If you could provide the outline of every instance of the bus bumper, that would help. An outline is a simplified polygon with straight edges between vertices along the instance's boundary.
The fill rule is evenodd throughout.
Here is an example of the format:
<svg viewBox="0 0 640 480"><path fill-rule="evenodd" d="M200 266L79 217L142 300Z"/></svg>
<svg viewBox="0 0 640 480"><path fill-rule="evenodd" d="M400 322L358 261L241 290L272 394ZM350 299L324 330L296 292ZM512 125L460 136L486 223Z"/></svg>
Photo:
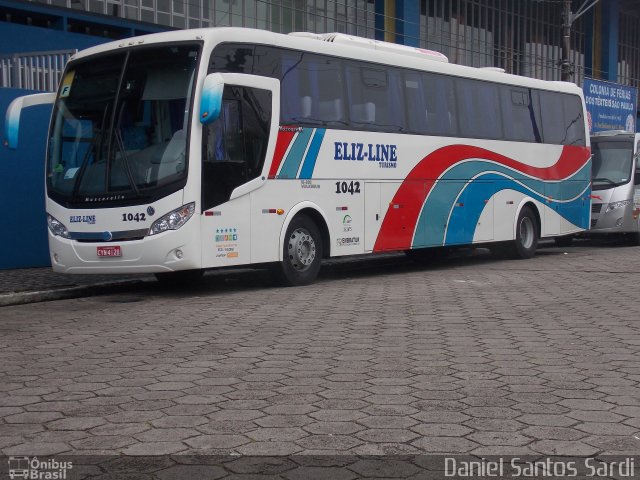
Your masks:
<svg viewBox="0 0 640 480"><path fill-rule="evenodd" d="M198 222L193 218L180 229L166 232L136 240L116 242L82 242L66 239L48 232L51 264L54 272L73 274L115 274L168 272L201 268L201 259ZM100 247L120 247L121 256L102 257L97 255Z"/></svg>

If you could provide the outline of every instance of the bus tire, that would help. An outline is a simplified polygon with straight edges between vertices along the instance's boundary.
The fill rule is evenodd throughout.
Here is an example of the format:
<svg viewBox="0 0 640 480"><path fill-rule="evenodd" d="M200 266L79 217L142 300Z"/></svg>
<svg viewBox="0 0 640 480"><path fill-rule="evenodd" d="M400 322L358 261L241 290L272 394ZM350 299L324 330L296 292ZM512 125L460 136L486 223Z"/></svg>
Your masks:
<svg viewBox="0 0 640 480"><path fill-rule="evenodd" d="M308 216L300 215L293 218L287 229L283 249L283 259L279 266L279 279L285 286L301 286L313 283L317 277L319 272L323 250L322 237L316 224Z"/></svg>
<svg viewBox="0 0 640 480"><path fill-rule="evenodd" d="M516 237L511 246L511 251L512 257L519 259L525 259L532 258L535 254L539 238L538 231L539 233L538 222L536 216L530 206L525 206L521 209L516 226Z"/></svg>
<svg viewBox="0 0 640 480"><path fill-rule="evenodd" d="M169 272L163 272L154 274L158 282L163 285L170 286L190 286L198 284L202 279L204 272L202 269L196 269L194 270L188 270Z"/></svg>

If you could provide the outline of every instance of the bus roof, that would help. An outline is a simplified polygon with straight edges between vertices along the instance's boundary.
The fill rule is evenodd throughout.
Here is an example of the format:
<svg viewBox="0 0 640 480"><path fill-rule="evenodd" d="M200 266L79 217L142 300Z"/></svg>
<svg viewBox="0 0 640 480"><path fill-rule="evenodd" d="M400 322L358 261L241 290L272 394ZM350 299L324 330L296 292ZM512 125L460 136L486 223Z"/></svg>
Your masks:
<svg viewBox="0 0 640 480"><path fill-rule="evenodd" d="M208 45L205 54L216 44L226 42L251 43L270 45L345 58L368 61L385 65L402 67L494 82L582 95L582 89L571 82L547 81L505 73L495 68L477 68L448 63L446 57L440 53L424 50L419 54L414 53L420 49L366 39L359 41L348 41L361 38L340 34L317 34L302 32L296 32L291 35L280 34L264 30L233 27L218 27L214 28L179 30L152 34L106 43L80 51L71 58L73 60L118 49L152 44L191 41L203 41ZM341 37L339 41L335 41L336 35Z"/></svg>

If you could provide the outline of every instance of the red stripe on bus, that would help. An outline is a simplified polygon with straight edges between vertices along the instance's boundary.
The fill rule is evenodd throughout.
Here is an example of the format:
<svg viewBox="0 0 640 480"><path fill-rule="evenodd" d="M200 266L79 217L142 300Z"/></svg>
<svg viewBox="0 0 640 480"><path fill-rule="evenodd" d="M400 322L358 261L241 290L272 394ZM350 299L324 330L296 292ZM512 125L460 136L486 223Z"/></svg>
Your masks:
<svg viewBox="0 0 640 480"><path fill-rule="evenodd" d="M274 178L277 173L281 163L288 148L295 134L295 131L279 131L277 137L274 155L269 172L269 178Z"/></svg>
<svg viewBox="0 0 640 480"><path fill-rule="evenodd" d="M546 168L533 167L496 153L482 148L464 145L452 145L437 150L421 160L410 172L397 191L391 203L406 205L404 209L389 208L385 213L382 224L374 246L374 251L410 249L413 236L422 207L435 182L448 168L464 160L473 159L493 161L516 170L524 174L548 181L566 179L583 167L590 157L589 147L564 146L559 159L554 165Z"/></svg>

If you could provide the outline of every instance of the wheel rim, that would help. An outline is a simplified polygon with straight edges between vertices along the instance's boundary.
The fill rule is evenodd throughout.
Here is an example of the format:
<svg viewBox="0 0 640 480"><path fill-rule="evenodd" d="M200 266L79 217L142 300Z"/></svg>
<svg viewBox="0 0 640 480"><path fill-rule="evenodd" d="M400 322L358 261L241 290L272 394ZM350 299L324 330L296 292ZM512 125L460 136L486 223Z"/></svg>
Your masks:
<svg viewBox="0 0 640 480"><path fill-rule="evenodd" d="M520 239L522 246L526 249L530 249L533 245L535 236L534 229L534 225L532 220L528 217L523 217L520 223L519 229L520 235Z"/></svg>
<svg viewBox="0 0 640 480"><path fill-rule="evenodd" d="M291 233L288 244L288 253L290 262L293 268L299 271L304 271L310 268L316 257L316 245L314 239L306 229L298 228Z"/></svg>

